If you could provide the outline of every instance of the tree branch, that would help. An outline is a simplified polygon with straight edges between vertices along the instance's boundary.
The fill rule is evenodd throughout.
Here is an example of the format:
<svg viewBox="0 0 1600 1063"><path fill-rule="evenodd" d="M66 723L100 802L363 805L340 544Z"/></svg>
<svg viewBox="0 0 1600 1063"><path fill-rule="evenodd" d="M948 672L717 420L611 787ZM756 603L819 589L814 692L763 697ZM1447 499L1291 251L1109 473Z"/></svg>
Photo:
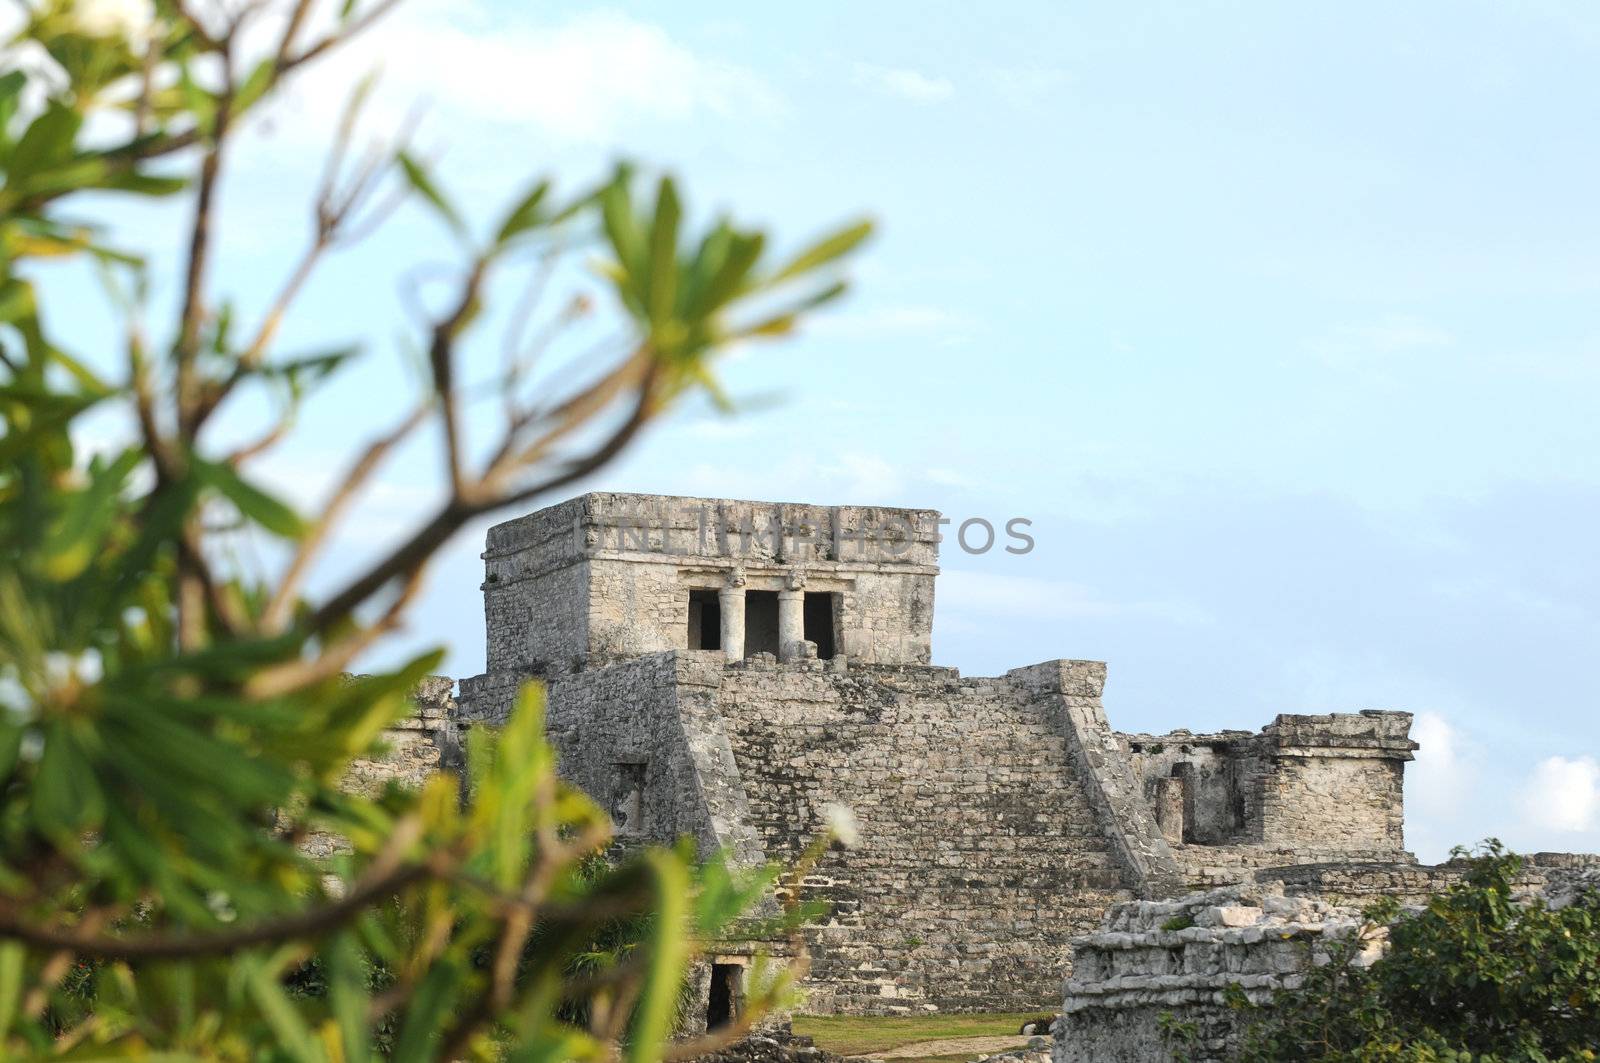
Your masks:
<svg viewBox="0 0 1600 1063"><path fill-rule="evenodd" d="M582 459L573 460L553 476L513 492L467 500L452 498L408 540L337 593L316 611L309 623L314 630L325 630L349 615L377 591L421 565L464 524L478 516L507 505L513 505L564 486L591 473L615 456L653 415L655 399L652 388L659 371L652 365L641 387L637 401L627 419L613 434Z"/></svg>
<svg viewBox="0 0 1600 1063"><path fill-rule="evenodd" d="M39 949L65 950L100 959L134 963L222 955L258 945L317 936L338 927L375 902L429 875L426 864L405 864L356 885L348 894L326 906L235 930L171 936L120 937L103 935L77 928L48 927L20 919L13 912L0 913L0 937L10 938Z"/></svg>

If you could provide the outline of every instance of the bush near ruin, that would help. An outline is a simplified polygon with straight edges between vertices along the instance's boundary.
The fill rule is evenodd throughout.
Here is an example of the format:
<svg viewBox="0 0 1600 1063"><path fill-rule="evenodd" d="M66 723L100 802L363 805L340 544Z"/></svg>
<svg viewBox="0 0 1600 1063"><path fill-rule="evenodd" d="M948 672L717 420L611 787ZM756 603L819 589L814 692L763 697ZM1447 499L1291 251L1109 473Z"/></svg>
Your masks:
<svg viewBox="0 0 1600 1063"><path fill-rule="evenodd" d="M1387 926L1389 951L1370 967L1357 964L1363 941L1353 937L1330 945L1331 961L1308 971L1300 987L1279 991L1268 1005L1252 1005L1235 995L1247 1024L1239 1059L1247 1063L1293 1059L1365 1063L1394 1060L1415 1063L1574 1063L1600 1058L1600 881L1592 871L1550 896L1518 897L1515 880L1523 862L1492 839L1472 858L1464 878L1417 911L1402 911L1394 903L1380 904L1367 913L1375 926Z"/></svg>

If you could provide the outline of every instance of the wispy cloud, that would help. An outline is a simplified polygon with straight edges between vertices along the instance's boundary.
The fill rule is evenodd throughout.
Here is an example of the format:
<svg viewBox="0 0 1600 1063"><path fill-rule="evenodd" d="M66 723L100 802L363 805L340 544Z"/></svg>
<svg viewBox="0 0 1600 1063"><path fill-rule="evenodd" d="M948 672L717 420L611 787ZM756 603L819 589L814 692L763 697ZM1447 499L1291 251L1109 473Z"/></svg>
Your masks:
<svg viewBox="0 0 1600 1063"><path fill-rule="evenodd" d="M775 111L781 104L766 80L748 67L697 53L654 24L617 11L587 11L554 25L492 16L481 0L436 1L401 11L351 47L356 56L326 72L382 68L381 100L399 108L424 100L435 125L450 130L465 122L476 128L498 125L539 132L569 142L602 143L639 126L691 121L705 115L720 116ZM342 99L342 88L313 73L297 93L301 106L326 111L326 99Z"/></svg>
<svg viewBox="0 0 1600 1063"><path fill-rule="evenodd" d="M854 80L856 84L876 89L917 104L930 104L944 101L953 96L956 87L948 79L930 76L914 69L882 66L858 61L854 68Z"/></svg>

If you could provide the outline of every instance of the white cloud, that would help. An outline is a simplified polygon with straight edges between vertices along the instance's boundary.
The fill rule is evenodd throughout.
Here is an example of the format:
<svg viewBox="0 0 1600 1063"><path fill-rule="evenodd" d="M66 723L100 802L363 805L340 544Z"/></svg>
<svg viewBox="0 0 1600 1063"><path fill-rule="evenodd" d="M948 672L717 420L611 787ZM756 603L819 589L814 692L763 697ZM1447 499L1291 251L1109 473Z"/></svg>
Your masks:
<svg viewBox="0 0 1600 1063"><path fill-rule="evenodd" d="M905 488L905 481L899 469L878 455L860 453L843 453L838 456L834 464L818 469L825 481L836 489L840 498L858 500L868 504L899 499Z"/></svg>
<svg viewBox="0 0 1600 1063"><path fill-rule="evenodd" d="M1438 325L1416 317L1404 315L1391 315L1374 322L1339 327L1310 344L1312 351L1325 361L1336 364L1446 348L1454 343L1453 334Z"/></svg>
<svg viewBox="0 0 1600 1063"><path fill-rule="evenodd" d="M1441 713L1425 710L1415 715L1410 735L1419 745L1414 762L1407 771L1406 799L1420 811L1435 814L1446 813L1456 809L1474 781L1475 771L1466 754L1462 735Z"/></svg>
<svg viewBox="0 0 1600 1063"><path fill-rule="evenodd" d="M1539 762L1523 789L1520 802L1523 814L1530 825L1547 830L1565 832L1581 832L1600 829L1600 763L1594 756L1586 755L1571 758L1557 755Z"/></svg>
<svg viewBox="0 0 1600 1063"><path fill-rule="evenodd" d="M951 97L954 92L954 85L947 79L928 76L918 71L906 68L886 67L873 64L857 62L854 68L854 79L856 84L871 87L914 103L925 104L940 102Z"/></svg>
<svg viewBox="0 0 1600 1063"><path fill-rule="evenodd" d="M490 15L482 0L434 0L401 10L351 46L353 57L311 73L294 94L307 119L326 115L328 99L343 100L345 88L328 79L381 66L382 78L376 99L393 110L373 116L375 129L394 123L419 99L428 106L428 127L456 137L464 122L542 133L567 142L602 143L631 128L688 122L700 117L772 112L779 101L764 79L748 67L697 54L656 25L613 10L587 11L554 25Z"/></svg>

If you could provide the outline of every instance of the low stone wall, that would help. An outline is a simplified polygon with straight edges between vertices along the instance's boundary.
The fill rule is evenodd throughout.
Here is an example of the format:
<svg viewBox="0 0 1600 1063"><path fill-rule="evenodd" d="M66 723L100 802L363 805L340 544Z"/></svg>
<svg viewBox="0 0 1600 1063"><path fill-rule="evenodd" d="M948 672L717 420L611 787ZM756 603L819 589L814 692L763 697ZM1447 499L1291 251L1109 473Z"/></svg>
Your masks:
<svg viewBox="0 0 1600 1063"><path fill-rule="evenodd" d="M1365 906L1380 898L1390 898L1403 905L1418 906L1461 880L1469 865L1457 860L1435 865L1387 861L1334 861L1263 869L1254 874L1255 881L1264 885L1279 884L1287 895L1313 897L1334 904ZM1518 896L1543 895L1552 905L1587 888L1600 888L1600 854L1537 853L1523 856L1523 867L1512 882Z"/></svg>
<svg viewBox="0 0 1600 1063"><path fill-rule="evenodd" d="M1406 869L1423 870L1407 852L1392 850L1344 850L1304 847L1276 847L1248 844L1221 846L1197 845L1172 846L1172 852L1189 890L1205 890L1248 881L1268 881L1303 872L1310 868L1337 869L1352 865L1400 872ZM1388 892L1382 888L1367 892Z"/></svg>
<svg viewBox="0 0 1600 1063"><path fill-rule="evenodd" d="M1328 940L1357 933L1364 925L1359 911L1308 897L1286 896L1280 884L1231 887L1169 901L1138 901L1113 906L1101 931L1073 941L1073 974L1066 984L1062 1018L1057 1024L1054 1063L1150 1063L1174 1058L1174 1048L1196 1063L1226 1060L1237 1045L1238 1031L1224 991L1234 983L1254 1002L1268 1001L1277 989L1295 987L1324 951ZM1380 956L1385 931L1374 931L1361 959L1368 964ZM1187 1039L1178 1040L1162 1026L1166 1014L1188 1027Z"/></svg>

